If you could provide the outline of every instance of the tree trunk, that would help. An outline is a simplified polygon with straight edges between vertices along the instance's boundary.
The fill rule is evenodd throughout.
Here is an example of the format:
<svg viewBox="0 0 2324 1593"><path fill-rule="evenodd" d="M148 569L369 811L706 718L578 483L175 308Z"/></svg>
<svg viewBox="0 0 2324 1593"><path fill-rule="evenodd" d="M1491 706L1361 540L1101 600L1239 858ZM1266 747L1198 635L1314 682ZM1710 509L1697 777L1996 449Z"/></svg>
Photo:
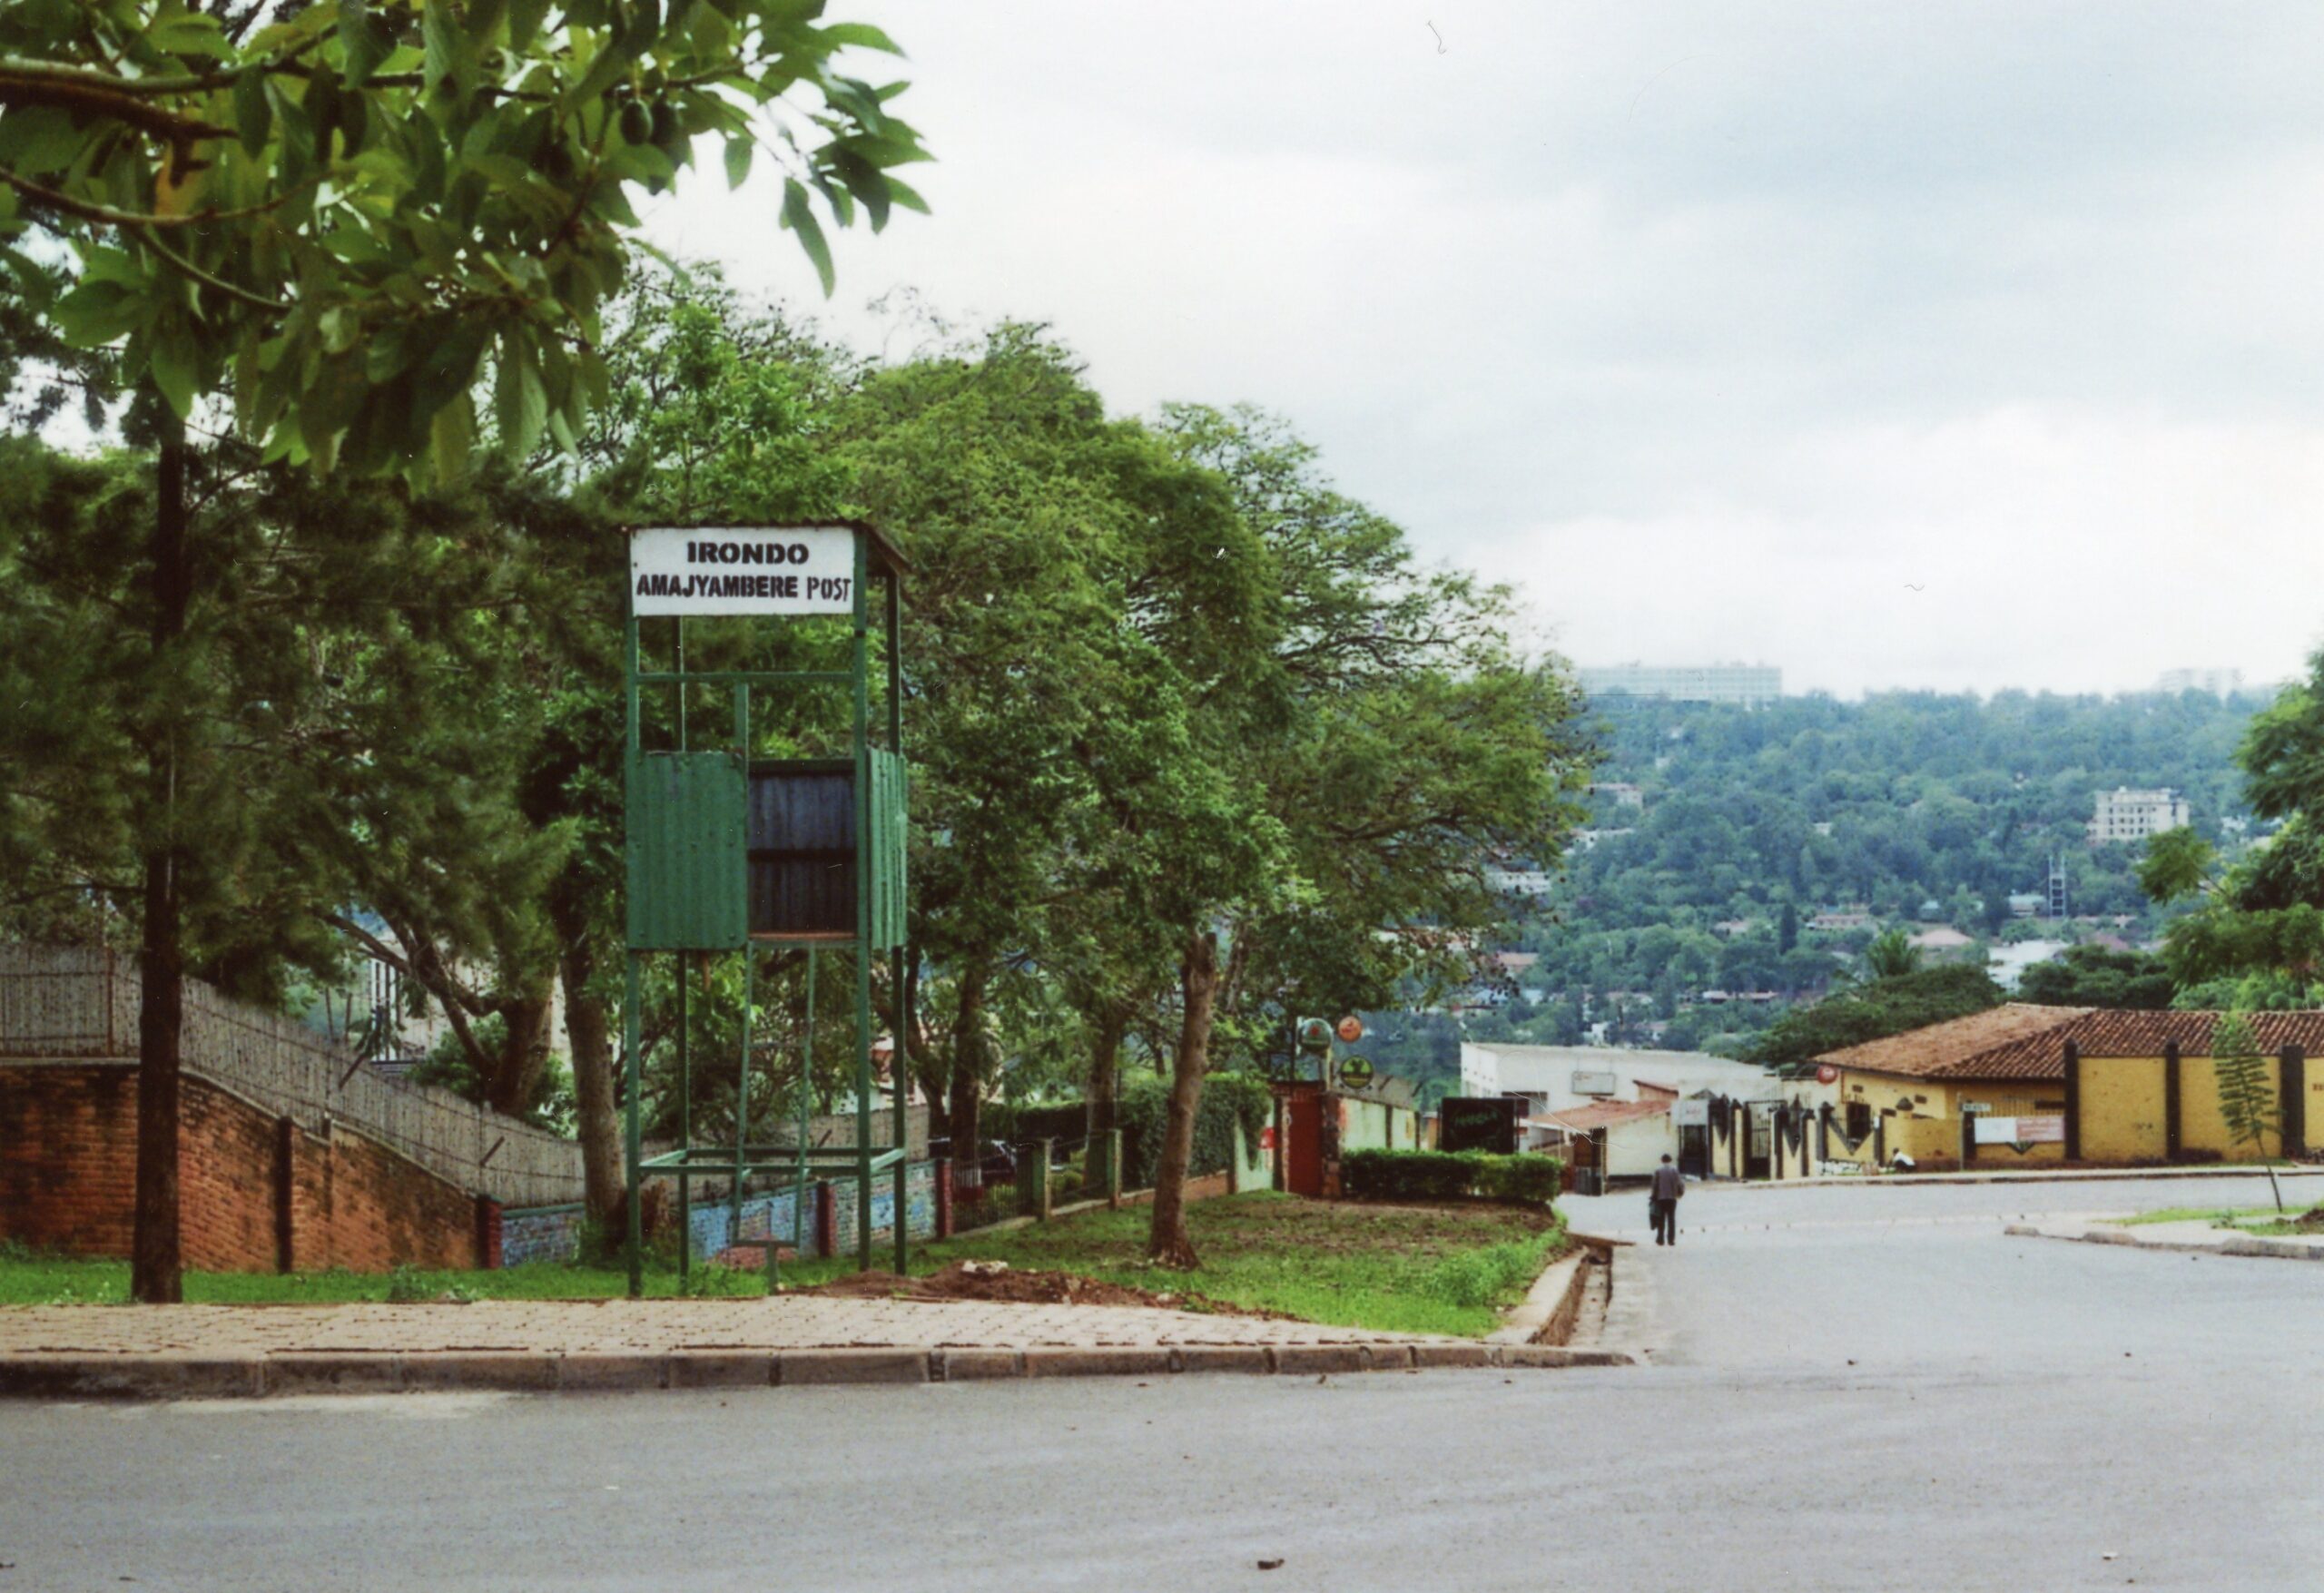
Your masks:
<svg viewBox="0 0 2324 1593"><path fill-rule="evenodd" d="M1176 1050L1167 1126L1157 1168L1148 1255L1157 1264L1190 1269L1198 1260L1187 1231L1185 1189L1190 1165L1197 1110L1208 1063L1208 1052L1219 979L1216 933L1201 930L1189 937L1181 969L1182 1025Z"/></svg>
<svg viewBox="0 0 2324 1593"><path fill-rule="evenodd" d="M171 723L148 752L149 806L143 867L137 1138L131 1297L139 1303L167 1303L182 1300L179 1151L183 964L181 880L182 847L177 830L178 727ZM158 463L151 575L154 602L150 634L156 671L182 637L192 593L185 501L186 446L181 423L165 418Z"/></svg>
<svg viewBox="0 0 2324 1593"><path fill-rule="evenodd" d="M976 1191L982 1189L980 1105L984 1077L984 995L986 977L982 963L972 963L963 974L952 1038L952 1066L947 1115L956 1189Z"/></svg>
<svg viewBox="0 0 2324 1593"><path fill-rule="evenodd" d="M621 1122L616 1110L614 1083L614 1051L606 1004L587 988L595 960L586 939L567 938L559 963L576 1090L577 1126L584 1173L586 1207L590 1217L610 1231L621 1213L625 1189Z"/></svg>
<svg viewBox="0 0 2324 1593"><path fill-rule="evenodd" d="M548 1064L554 1002L546 982L538 991L510 1000L501 1009L507 1024L506 1044L486 1088L487 1104L496 1110L517 1117L529 1112Z"/></svg>

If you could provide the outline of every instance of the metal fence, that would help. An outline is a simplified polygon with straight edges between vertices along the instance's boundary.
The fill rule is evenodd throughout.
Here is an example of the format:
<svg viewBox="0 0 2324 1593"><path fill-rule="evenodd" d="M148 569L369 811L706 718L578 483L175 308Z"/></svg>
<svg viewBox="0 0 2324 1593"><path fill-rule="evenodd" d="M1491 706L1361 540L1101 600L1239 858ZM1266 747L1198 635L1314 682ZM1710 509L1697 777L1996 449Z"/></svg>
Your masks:
<svg viewBox="0 0 2324 1593"><path fill-rule="evenodd" d="M353 1051L292 1020L235 1002L198 980L185 981L182 1054L186 1070L320 1134L332 1122L375 1138L448 1180L511 1205L537 1206L579 1200L585 1188L578 1144L439 1089L388 1079L361 1064ZM135 959L97 949L0 945L0 1060L127 1061L136 1057L140 981Z"/></svg>

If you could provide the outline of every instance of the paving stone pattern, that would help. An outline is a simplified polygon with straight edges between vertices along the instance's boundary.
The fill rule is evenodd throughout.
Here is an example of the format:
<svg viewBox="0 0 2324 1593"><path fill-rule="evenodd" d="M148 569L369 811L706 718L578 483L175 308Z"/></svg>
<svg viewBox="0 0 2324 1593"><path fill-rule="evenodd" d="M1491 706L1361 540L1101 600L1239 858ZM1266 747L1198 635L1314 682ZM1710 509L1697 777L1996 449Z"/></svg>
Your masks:
<svg viewBox="0 0 2324 1593"><path fill-rule="evenodd" d="M297 1351L418 1353L433 1352L519 1351L552 1353L667 1352L681 1350L973 1346L997 1348L1431 1342L1455 1341L1302 1323L1129 1307L781 1297L757 1300L553 1302L489 1301L463 1305L359 1303L317 1306L18 1307L0 1309L0 1357L41 1352L272 1354Z"/></svg>

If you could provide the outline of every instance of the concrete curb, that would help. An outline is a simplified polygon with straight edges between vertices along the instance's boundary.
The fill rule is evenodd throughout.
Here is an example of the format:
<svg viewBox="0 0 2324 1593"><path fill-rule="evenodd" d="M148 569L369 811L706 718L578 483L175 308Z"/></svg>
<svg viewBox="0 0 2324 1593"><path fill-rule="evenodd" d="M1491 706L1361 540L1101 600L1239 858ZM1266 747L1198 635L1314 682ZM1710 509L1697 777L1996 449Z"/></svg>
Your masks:
<svg viewBox="0 0 2324 1593"><path fill-rule="evenodd" d="M2004 1226L2004 1236L2040 1238L2060 1242L2093 1244L2162 1252L2324 1262L2324 1246L2262 1236L2223 1234L2217 1242L2198 1243L2142 1237L2132 1227L2094 1228L2074 1233L2060 1232L2032 1224L2014 1224Z"/></svg>
<svg viewBox="0 0 2324 1593"><path fill-rule="evenodd" d="M1446 1341L1405 1343L990 1348L842 1348L772 1352L682 1350L669 1352L558 1353L511 1351L417 1353L305 1352L227 1356L174 1353L131 1355L39 1352L0 1357L0 1398L207 1399L480 1390L533 1393L936 1383L1059 1377L1164 1377L1193 1373L1321 1375L1443 1369L1543 1369L1636 1365L1637 1357L1619 1351Z"/></svg>
<svg viewBox="0 0 2324 1593"><path fill-rule="evenodd" d="M1762 1190L1811 1188L2052 1183L2095 1181L2160 1180L2266 1176L2269 1169L2261 1165L2214 1164L2178 1167L2060 1169L2045 1172L2013 1171L1982 1173L1887 1174L1775 1180L1718 1179L1709 1187ZM2324 1176L2324 1167L2303 1165L2273 1169L2279 1178Z"/></svg>

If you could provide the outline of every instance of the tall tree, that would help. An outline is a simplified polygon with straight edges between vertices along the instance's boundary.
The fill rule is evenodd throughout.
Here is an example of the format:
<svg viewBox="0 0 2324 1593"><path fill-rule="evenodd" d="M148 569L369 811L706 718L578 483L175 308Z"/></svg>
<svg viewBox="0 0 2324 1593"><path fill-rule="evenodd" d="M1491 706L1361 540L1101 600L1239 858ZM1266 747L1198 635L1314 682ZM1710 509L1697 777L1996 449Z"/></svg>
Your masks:
<svg viewBox="0 0 2324 1593"><path fill-rule="evenodd" d="M1465 982L1478 976L1490 939L1508 929L1516 903L1492 884L1489 869L1511 856L1556 865L1589 762L1570 730L1577 695L1556 666L1523 659L1512 648L1510 595L1452 572L1423 569L1399 526L1332 489L1306 446L1269 416L1187 407L1168 410L1164 428L1181 457L1212 474L1226 490L1223 508L1170 531L1217 574L1249 585L1238 610L1209 598L1205 646L1191 650L1158 624L1153 634L1191 687L1192 734L1221 807L1201 821L1214 837L1230 826L1245 855L1206 894L1180 903L1182 1026L1148 1251L1159 1260L1184 1264L1194 1256L1178 1196L1202 1085L1222 1023L1231 1049L1248 1055L1257 1036L1295 1011L1381 1008L1404 981Z"/></svg>
<svg viewBox="0 0 2324 1593"><path fill-rule="evenodd" d="M916 196L887 170L921 155L915 133L887 109L893 93L835 72L832 57L850 46L894 47L865 24L815 25L817 7L750 0L674 11L601 0L508 5L442 0L304 6L129 0L107 7L16 5L0 15L0 243L44 234L47 244L2 254L32 310L80 347L117 347L119 379L144 395L155 447L142 618L159 676L179 675L203 559L185 495L197 467L186 428L209 394L230 398L233 425L276 460L418 476L460 467L480 428L472 396L489 357L500 442L520 455L545 434L570 439L604 386L597 310L623 280L637 224L626 191L668 185L702 134L724 138L729 180L739 186L762 146L787 162L782 214L829 287L831 259L810 192L844 225L861 204L875 227ZM174 1126L189 844L179 786L200 727L167 698L138 706L150 754L142 835L140 1145L133 1297L170 1301L180 1293ZM57 298L38 247L70 250L77 285ZM812 116L781 113L793 92L820 103Z"/></svg>
<svg viewBox="0 0 2324 1593"><path fill-rule="evenodd" d="M2324 653L2318 654L2307 681L2289 687L2252 722L2235 759L2245 773L2247 800L2257 817L2278 825L2269 842L2230 865L2202 836L2187 828L2151 839L2138 870L2142 887L2158 901L2191 903L2191 910L2172 921L2166 931L2164 957L2181 988L2247 975L2269 976L2312 989L2324 978Z"/></svg>

